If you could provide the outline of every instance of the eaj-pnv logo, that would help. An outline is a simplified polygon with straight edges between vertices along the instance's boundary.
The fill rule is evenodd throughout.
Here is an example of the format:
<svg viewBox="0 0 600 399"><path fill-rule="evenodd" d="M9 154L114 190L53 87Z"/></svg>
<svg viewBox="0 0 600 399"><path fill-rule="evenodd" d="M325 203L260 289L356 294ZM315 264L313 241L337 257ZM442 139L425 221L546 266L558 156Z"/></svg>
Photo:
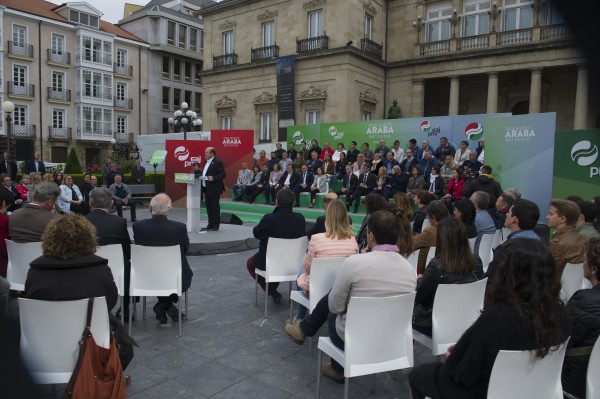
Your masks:
<svg viewBox="0 0 600 399"><path fill-rule="evenodd" d="M427 121L423 121L420 125L420 128L422 132L427 133L431 129L431 125L429 121L425 120Z"/></svg>
<svg viewBox="0 0 600 399"><path fill-rule="evenodd" d="M436 136L441 132L441 128L439 127L432 127L430 121L426 120L420 123L420 129L423 133L427 133L427 137Z"/></svg>
<svg viewBox="0 0 600 399"><path fill-rule="evenodd" d="M482 125L476 122L472 122L467 125L465 129L465 135L467 139L474 141L479 141L482 137L484 132L483 129Z"/></svg>
<svg viewBox="0 0 600 399"><path fill-rule="evenodd" d="M592 165L597 161L599 154L598 148L595 144L588 140L583 140L574 144L571 150L571 158L573 162L582 167L586 167ZM590 172L589 177L600 176L600 167L596 166L590 166Z"/></svg>
<svg viewBox="0 0 600 399"><path fill-rule="evenodd" d="M301 131L297 131L293 133L292 140L295 145L301 145L301 143L304 139L304 136L302 132Z"/></svg>

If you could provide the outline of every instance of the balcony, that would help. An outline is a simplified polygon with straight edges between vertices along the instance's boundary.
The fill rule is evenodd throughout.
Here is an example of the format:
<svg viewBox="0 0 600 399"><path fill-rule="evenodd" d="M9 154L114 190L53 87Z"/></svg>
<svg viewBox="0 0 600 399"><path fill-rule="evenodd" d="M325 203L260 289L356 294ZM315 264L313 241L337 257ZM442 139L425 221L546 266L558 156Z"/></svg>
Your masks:
<svg viewBox="0 0 600 399"><path fill-rule="evenodd" d="M12 127L12 135L14 138L25 139L35 139L35 125L20 125L14 124Z"/></svg>
<svg viewBox="0 0 600 399"><path fill-rule="evenodd" d="M532 42L533 34L532 27L527 29L514 30L503 32L499 32L497 35L497 45L502 46L520 44L528 43Z"/></svg>
<svg viewBox="0 0 600 399"><path fill-rule="evenodd" d="M16 83L11 81L7 83L7 92L9 95L23 97L34 97L35 91L35 86L30 84L24 84Z"/></svg>
<svg viewBox="0 0 600 399"><path fill-rule="evenodd" d="M52 50L53 49L47 49L47 62L49 63L67 66L71 64L71 54L68 52Z"/></svg>
<svg viewBox="0 0 600 399"><path fill-rule="evenodd" d="M132 110L133 108L133 99L125 99L127 98L120 99L115 97L114 100L114 107L123 110Z"/></svg>
<svg viewBox="0 0 600 399"><path fill-rule="evenodd" d="M251 49L251 62L275 59L279 56L279 46L275 45L271 45L273 46L269 46L253 49Z"/></svg>
<svg viewBox="0 0 600 399"><path fill-rule="evenodd" d="M328 49L328 43L329 37L325 35L304 39L296 39L297 45L297 49L296 51L298 54L309 53L316 51L320 51Z"/></svg>
<svg viewBox="0 0 600 399"><path fill-rule="evenodd" d="M110 142L113 138L113 134L112 130L104 129L91 129L86 127L85 129L79 128L77 130L77 135L76 139L86 141L97 141Z"/></svg>
<svg viewBox="0 0 600 399"><path fill-rule="evenodd" d="M466 50L481 49L488 48L490 40L488 35L480 35L476 36L471 36L458 39L457 48L460 51Z"/></svg>
<svg viewBox="0 0 600 399"><path fill-rule="evenodd" d="M133 143L133 133L126 133L122 132L124 133L115 133L114 137L116 141L116 143L121 144L129 144Z"/></svg>
<svg viewBox="0 0 600 399"><path fill-rule="evenodd" d="M57 128L50 126L48 126L48 139L51 141L71 141L71 133L72 129L70 128Z"/></svg>
<svg viewBox="0 0 600 399"><path fill-rule="evenodd" d="M113 66L113 72L117 75L125 77L132 77L133 75L133 66L129 65L123 65L118 63L114 63Z"/></svg>
<svg viewBox="0 0 600 399"><path fill-rule="evenodd" d="M237 59L238 55L235 53L229 53L231 54L226 54L219 56L213 56L213 69L217 69L221 68L230 67L237 65Z"/></svg>
<svg viewBox="0 0 600 399"><path fill-rule="evenodd" d="M445 54L450 52L450 40L442 40L444 41L439 41L421 44L420 49L420 55L432 55Z"/></svg>
<svg viewBox="0 0 600 399"><path fill-rule="evenodd" d="M361 51L365 53L375 57L379 59L382 59L383 50L383 46L365 37L365 38L361 39Z"/></svg>
<svg viewBox="0 0 600 399"><path fill-rule="evenodd" d="M71 90L58 90L54 89L51 87L47 87L47 99L50 101L65 102L70 103L71 101Z"/></svg>
<svg viewBox="0 0 600 399"><path fill-rule="evenodd" d="M8 41L8 55L20 58L26 58L33 59L33 46L23 43L11 41Z"/></svg>
<svg viewBox="0 0 600 399"><path fill-rule="evenodd" d="M554 40L566 39L571 38L571 33L566 24L555 24L557 25L542 26L541 29L540 39L543 41Z"/></svg>

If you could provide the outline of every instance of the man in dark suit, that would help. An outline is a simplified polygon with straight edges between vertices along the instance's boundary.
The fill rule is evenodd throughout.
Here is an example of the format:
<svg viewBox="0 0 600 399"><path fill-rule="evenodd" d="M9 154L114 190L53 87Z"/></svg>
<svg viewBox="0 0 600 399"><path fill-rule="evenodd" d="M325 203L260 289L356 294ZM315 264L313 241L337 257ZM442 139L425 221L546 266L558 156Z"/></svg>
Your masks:
<svg viewBox="0 0 600 399"><path fill-rule="evenodd" d="M413 167L414 166L419 164L419 161L416 156L414 156L413 150L409 147L406 151L406 157L402 162L400 165L402 170L405 174L410 175Z"/></svg>
<svg viewBox="0 0 600 399"><path fill-rule="evenodd" d="M4 152L2 161L0 163L0 174L6 174L10 176L11 180L12 181L16 181L17 170L18 168L17 163L13 160L9 159L9 156L7 152Z"/></svg>
<svg viewBox="0 0 600 399"><path fill-rule="evenodd" d="M145 169L142 165L141 167L141 163L140 159L136 159L135 162L135 166L132 168L131 172L132 184L144 184L145 182L145 177L146 171Z"/></svg>
<svg viewBox="0 0 600 399"><path fill-rule="evenodd" d="M7 212L12 212L20 208L23 204L23 200L20 194L13 184L11 179L8 174L2 173L0 176L0 182L4 190L8 191L6 198L10 205L7 210ZM12 202L10 202L12 193Z"/></svg>
<svg viewBox="0 0 600 399"><path fill-rule="evenodd" d="M186 254L189 248L189 239L186 226L184 223L168 220L167 216L170 212L172 208L171 200L166 194L162 193L153 197L150 203L150 210L153 218L137 222L132 225L135 244L149 246L166 246L179 245L181 249L182 271L182 288L183 292L187 291L191 285L193 273L186 258ZM157 319L163 324L167 322L167 314L175 321L178 321L178 308L173 304L178 302L177 294L173 294L168 297L158 297L158 302L153 308Z"/></svg>
<svg viewBox="0 0 600 399"><path fill-rule="evenodd" d="M99 245L119 244L122 246L124 263L124 283L125 287L124 298L124 317L127 322L129 319L129 298L130 264L131 240L127 228L127 223L126 219L110 213L113 203L112 195L106 188L98 188L88 192L91 211L86 217L95 227ZM120 318L120 314L123 309L119 309L116 315Z"/></svg>
<svg viewBox="0 0 600 399"><path fill-rule="evenodd" d="M349 163L346 167L346 174L342 181L342 186L340 190L336 193L339 197L346 196L345 202L348 203L352 201L352 197L356 188L358 184L358 178L352 171L352 167Z"/></svg>
<svg viewBox="0 0 600 399"><path fill-rule="evenodd" d="M275 191L270 197L275 198L278 191L284 188L287 188L293 191L298 183L299 175L293 171L293 165L287 165L287 170L283 174L279 180L277 185L275 187Z"/></svg>
<svg viewBox="0 0 600 399"><path fill-rule="evenodd" d="M322 167L323 163L322 161L318 159L318 156L316 151L312 151L311 154L311 158L308 162L307 160L308 171L314 175L315 174L318 167Z"/></svg>
<svg viewBox="0 0 600 399"><path fill-rule="evenodd" d="M310 192L310 188L314 181L314 175L308 171L308 165L302 165L302 171L299 176L298 184L294 187L294 192L296 200L296 206L299 206L299 198L301 192Z"/></svg>
<svg viewBox="0 0 600 399"><path fill-rule="evenodd" d="M10 217L9 230L9 237L16 242L36 242L41 241L41 237L47 225L57 214L53 212L55 208L56 203L61 191L55 183L51 182L40 182L36 187L32 194L30 192L30 203L12 213Z"/></svg>
<svg viewBox="0 0 600 399"><path fill-rule="evenodd" d="M34 155L34 159L30 161L27 161L26 165L25 166L25 173L28 174L32 172L36 172L42 174L43 176L46 172L46 169L44 164L40 159L40 154L41 153L37 152Z"/></svg>
<svg viewBox="0 0 600 399"><path fill-rule="evenodd" d="M216 158L216 150L212 147L207 147L205 151L205 162L202 168L195 166L195 175L201 179L202 189L203 194L208 217L208 223L206 227L201 229L201 231L218 231L220 226L220 196L225 190L223 180L226 176L225 168L222 162Z"/></svg>
<svg viewBox="0 0 600 399"><path fill-rule="evenodd" d="M81 192L83 196L83 201L89 205L89 193L96 188L97 188L97 180L96 176L93 176L89 174L85 174L84 177L84 182L81 188Z"/></svg>
<svg viewBox="0 0 600 399"><path fill-rule="evenodd" d="M358 207L360 203L361 196L366 195L371 192L372 192L376 184L377 178L374 174L370 173L370 169L366 162L362 165L362 172L358 179L358 184L351 201L346 205L349 209L354 201L354 208L353 212L356 213L358 212Z"/></svg>
<svg viewBox="0 0 600 399"><path fill-rule="evenodd" d="M303 215L292 211L292 207L294 200L294 195L292 191L284 188L277 193L275 207L273 213L267 214L262 218L258 225L254 227L253 232L255 238L260 240L259 247L259 251L247 260L247 269L254 280L255 278L255 269L265 270L266 266L266 254L269 237L290 239L297 238L304 236L306 223ZM268 293L272 298L275 303L280 303L282 299L282 295L277 290L279 283L269 283ZM267 289L265 285L265 280L259 276L258 283L263 289Z"/></svg>

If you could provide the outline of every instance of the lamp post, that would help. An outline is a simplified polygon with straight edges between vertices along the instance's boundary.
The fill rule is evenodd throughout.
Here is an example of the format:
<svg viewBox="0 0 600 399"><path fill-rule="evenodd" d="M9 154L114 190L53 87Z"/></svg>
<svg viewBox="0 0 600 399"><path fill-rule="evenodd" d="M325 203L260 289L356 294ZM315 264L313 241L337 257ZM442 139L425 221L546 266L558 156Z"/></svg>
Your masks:
<svg viewBox="0 0 600 399"><path fill-rule="evenodd" d="M184 140L187 140L187 131L192 131L197 126L201 126L203 122L201 118L198 118L197 113L190 110L187 102L183 102L180 107L181 109L174 112L173 117L168 118L168 124L172 126L175 132L177 132L183 128L184 134Z"/></svg>
<svg viewBox="0 0 600 399"><path fill-rule="evenodd" d="M8 155L7 172L9 176L12 176L11 171L12 166L11 162L12 158L12 126L12 114L15 109L15 105L10 101L6 101L2 103L2 108L6 115L5 119L7 124L6 125L7 149Z"/></svg>

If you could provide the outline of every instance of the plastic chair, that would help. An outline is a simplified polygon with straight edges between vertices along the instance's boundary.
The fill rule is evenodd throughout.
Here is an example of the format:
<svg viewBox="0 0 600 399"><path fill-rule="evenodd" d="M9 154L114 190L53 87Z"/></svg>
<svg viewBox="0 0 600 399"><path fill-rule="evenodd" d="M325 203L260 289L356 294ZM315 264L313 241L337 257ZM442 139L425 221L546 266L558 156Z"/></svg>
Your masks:
<svg viewBox="0 0 600 399"><path fill-rule="evenodd" d="M442 284L438 285L435 296L432 314L432 338L413 329L414 340L431 349L434 357L445 353L450 345L455 344L462 335L473 323L479 316L480 311L483 307L483 304L487 278L475 282L462 284Z"/></svg>
<svg viewBox="0 0 600 399"><path fill-rule="evenodd" d="M494 250L497 246L503 242L503 234L501 229L497 229L494 235L492 242L491 249Z"/></svg>
<svg viewBox="0 0 600 399"><path fill-rule="evenodd" d="M123 298L125 291L124 268L124 262L123 249L121 244L109 244L111 245L100 246L97 248L96 255L108 260L108 265L111 270L120 297L121 317L121 321L124 325L124 315L125 313L123 305Z"/></svg>
<svg viewBox="0 0 600 399"><path fill-rule="evenodd" d="M426 217L423 221L422 227L421 231L422 231L426 228L431 226L431 225L430 221L428 217Z"/></svg>
<svg viewBox="0 0 600 399"><path fill-rule="evenodd" d="M344 398L348 399L349 391L349 378L412 367L414 363L411 321L414 302L416 292L406 294L386 297L352 297L349 302L345 328L345 351L334 345L329 337L319 337L318 345L317 398L320 398L320 390L322 351L339 363L344 365L345 384L344 389Z"/></svg>
<svg viewBox="0 0 600 399"><path fill-rule="evenodd" d="M583 273L583 263L567 263L565 267L561 276L561 290L560 295L562 300L566 303L576 291L585 288L584 281L585 279Z"/></svg>
<svg viewBox="0 0 600 399"><path fill-rule="evenodd" d="M502 243L507 240L508 236L512 231L509 229L505 227L504 227L501 229L502 233Z"/></svg>
<svg viewBox="0 0 600 399"><path fill-rule="evenodd" d="M407 259L410 264L412 265L416 273L417 267L419 254L420 250L415 250L417 251L412 252Z"/></svg>
<svg viewBox="0 0 600 399"><path fill-rule="evenodd" d="M469 238L468 240L471 251L472 252L474 253L474 250L476 241L476 237L472 237L474 238Z"/></svg>
<svg viewBox="0 0 600 399"><path fill-rule="evenodd" d="M568 340L559 346L558 350L551 350L543 359L537 357L530 351L510 351L500 350L496 358L492 370L487 395L487 399L529 399L533 398L548 399L563 399L561 379L561 373L566 347Z"/></svg>
<svg viewBox="0 0 600 399"><path fill-rule="evenodd" d="M255 269L255 305L258 305L258 276L262 276L265 280L266 285L273 282L289 282L290 295L292 291L292 282L296 280L299 268L302 263L307 250L308 240L306 236L295 238L296 239L269 238L266 254L266 266L264 270ZM265 297L264 318L267 319L268 305L268 287L265 291Z"/></svg>
<svg viewBox="0 0 600 399"><path fill-rule="evenodd" d="M482 261L483 268L484 272L487 271L488 266L491 260L492 248L492 244L494 239L495 233L490 233L488 234L483 234L480 241L479 250L478 254Z"/></svg>
<svg viewBox="0 0 600 399"><path fill-rule="evenodd" d="M597 378L600 373L600 336L595 343L589 360L587 373L586 394L586 399L600 399L600 383Z"/></svg>
<svg viewBox="0 0 600 399"><path fill-rule="evenodd" d="M84 299L72 301L46 301L18 298L21 328L20 348L21 358L34 381L39 384L56 384L68 382L75 367L79 352L79 342L85 326L88 303L88 299ZM97 344L108 349L110 343L110 333L106 301L104 297L97 297L94 302L91 331Z"/></svg>
<svg viewBox="0 0 600 399"><path fill-rule="evenodd" d="M181 250L179 245L157 247L153 246L146 246L131 244L130 296L139 296L144 297L143 304L143 317L145 320L146 312L146 296L168 296L174 293L181 299L182 293L182 279ZM181 318L182 320L181 306L178 306L179 315L178 328L180 338L182 334ZM131 336L131 329L133 312L130 308L129 317L129 333ZM188 300L186 291L185 296L185 300L186 316L188 313ZM135 306L135 301L131 300L129 304Z"/></svg>
<svg viewBox="0 0 600 399"><path fill-rule="evenodd" d="M31 262L43 254L41 242L18 243L8 239L5 239L9 258L7 270L7 280L11 285L11 290L24 291L25 284L30 265Z"/></svg>

